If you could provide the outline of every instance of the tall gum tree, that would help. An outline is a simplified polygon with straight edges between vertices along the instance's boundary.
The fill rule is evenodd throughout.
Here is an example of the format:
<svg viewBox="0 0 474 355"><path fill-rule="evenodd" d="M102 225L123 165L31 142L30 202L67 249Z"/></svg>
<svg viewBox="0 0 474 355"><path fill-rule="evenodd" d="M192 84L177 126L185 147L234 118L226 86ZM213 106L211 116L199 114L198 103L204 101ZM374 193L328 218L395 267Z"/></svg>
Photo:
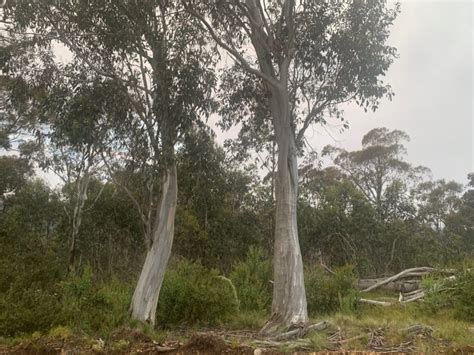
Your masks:
<svg viewBox="0 0 474 355"><path fill-rule="evenodd" d="M385 127L371 129L361 140L362 149L353 151L347 151L339 147L329 146L324 147L323 154L332 157L334 163L357 187L376 210L381 221L387 221L391 218L403 218L402 214L399 213L403 206L402 200L407 197L410 190L426 175L430 173L429 169L422 166L413 166L406 161L405 157L407 153L404 143L410 140L409 136L404 132L399 130L390 130Z"/></svg>
<svg viewBox="0 0 474 355"><path fill-rule="evenodd" d="M275 197L274 287L271 319L263 326L262 333L277 333L296 325L307 324L308 319L301 252L299 247L296 213L298 190L298 170L297 157L303 146L305 133L308 127L317 122L324 123L329 115L343 120L343 113L339 104L354 101L366 109L376 109L381 98L393 96L390 87L381 80L396 56L396 50L386 44L390 28L399 10L398 4L391 8L383 1L216 0L205 3L189 0L185 0L186 10L199 20L201 26L228 55L239 69L254 77L255 85L260 85L265 95L264 99L278 149ZM253 124L258 124L256 117L250 111L246 118ZM241 89L236 81L236 90Z"/></svg>
<svg viewBox="0 0 474 355"><path fill-rule="evenodd" d="M194 122L211 110L210 92L215 82L213 52L194 23L198 21L184 10L179 2L163 0L147 0L138 2L125 1L59 2L54 4L34 3L22 1L7 6L7 12L12 14L19 30L32 31L42 38L50 38L60 42L70 50L76 63L99 77L109 79L126 89L128 95L125 101L120 96L117 100L117 106L129 112L127 120L115 121L117 138L121 143L114 147L127 158L120 160L111 148L102 153L111 171L114 167L109 162L140 159L139 165L146 166L150 174L147 185L149 196L146 206L125 190L134 203L142 222L147 251L146 258L131 303L130 310L132 318L155 325L157 302L165 271L172 247L177 199L177 176L175 156L175 146L181 135L191 128Z"/></svg>

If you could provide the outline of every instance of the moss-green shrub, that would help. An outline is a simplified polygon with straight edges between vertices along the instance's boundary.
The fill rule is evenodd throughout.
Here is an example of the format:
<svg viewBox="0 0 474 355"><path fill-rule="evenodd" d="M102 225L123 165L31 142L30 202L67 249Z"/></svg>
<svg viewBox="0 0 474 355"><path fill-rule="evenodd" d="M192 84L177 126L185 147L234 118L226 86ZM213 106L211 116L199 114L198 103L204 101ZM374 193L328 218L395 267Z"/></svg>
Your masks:
<svg viewBox="0 0 474 355"><path fill-rule="evenodd" d="M425 292L425 296L422 303L419 306L422 312L433 315L444 309L451 308L453 307L454 299L452 292L445 292L449 289L451 291L456 288L456 283L445 279L442 275L437 275L431 276L431 275L422 279L422 287Z"/></svg>
<svg viewBox="0 0 474 355"><path fill-rule="evenodd" d="M41 331L49 329L57 320L60 309L60 304L57 296L53 290L49 291L32 285L27 288L19 288L15 285L5 293L0 295L0 336L16 336L25 333L31 333L35 331Z"/></svg>
<svg viewBox="0 0 474 355"><path fill-rule="evenodd" d="M470 268L457 270L454 277L447 278L445 274L432 275L423 279L422 284L426 294L422 302L419 306L421 311L430 314L436 314L443 310L453 310L456 318L474 322L474 269Z"/></svg>
<svg viewBox="0 0 474 355"><path fill-rule="evenodd" d="M219 274L216 270L206 268L199 263L181 260L171 264L165 275L158 304L157 319L157 324L166 326L168 325L200 323L213 324L227 319L238 310L237 302L232 287L227 280L221 278Z"/></svg>
<svg viewBox="0 0 474 355"><path fill-rule="evenodd" d="M77 276L75 275L69 277L61 283L61 315L60 324L81 329L89 333L104 333L124 323L128 317L128 309L130 301L131 289L129 285L121 283L115 280L105 284L96 284L93 279L92 270L87 266L82 274Z"/></svg>
<svg viewBox="0 0 474 355"><path fill-rule="evenodd" d="M469 269L460 274L456 282L456 285L454 301L454 307L455 313L458 318L463 319L469 321L474 321L474 269Z"/></svg>
<svg viewBox="0 0 474 355"><path fill-rule="evenodd" d="M305 282L308 307L308 311L310 315L333 312L337 310L350 310L354 308L356 304L356 295L357 293L353 287L355 277L351 266L346 266L336 269L334 275L329 273L318 265L305 269Z"/></svg>
<svg viewBox="0 0 474 355"><path fill-rule="evenodd" d="M61 267L51 249L39 243L33 234L31 240L32 247L26 250L24 255L20 254L23 250L20 246L4 244L0 248L0 336L16 336L26 333L47 330L56 322L61 309L59 293L57 283L61 274ZM6 236L0 234L0 238L6 238Z"/></svg>
<svg viewBox="0 0 474 355"><path fill-rule="evenodd" d="M244 311L259 311L270 309L272 298L272 290L270 282L272 272L271 263L269 259L264 256L263 249L251 247L248 252L245 260L234 265L230 278L236 288L240 304L240 309Z"/></svg>

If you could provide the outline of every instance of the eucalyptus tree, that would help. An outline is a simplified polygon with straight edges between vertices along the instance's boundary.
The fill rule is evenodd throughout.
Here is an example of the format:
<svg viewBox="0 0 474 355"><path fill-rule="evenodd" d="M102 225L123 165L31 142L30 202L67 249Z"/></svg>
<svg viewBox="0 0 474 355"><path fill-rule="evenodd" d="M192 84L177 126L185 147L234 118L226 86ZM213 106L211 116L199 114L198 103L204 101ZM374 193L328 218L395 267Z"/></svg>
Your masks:
<svg viewBox="0 0 474 355"><path fill-rule="evenodd" d="M84 212L93 208L95 203L102 196L100 191L95 198L87 203L90 183L94 180L104 179L105 171L101 156L102 151L110 148L113 144L112 128L110 124L111 120L125 119L127 112L118 107L116 101L121 94L122 102L126 102L127 97L126 92L118 90L110 80L85 80L79 76L75 79L64 79L73 72L77 72L73 67L69 66L65 68L56 68L56 72L50 81L42 83L42 94L31 105L37 106L36 112L42 128L38 130L35 136L35 140L20 144L20 150L23 155L31 157L41 169L54 173L60 179L63 184L62 192L66 199L64 206L70 224L69 258L68 269L72 272L76 270L77 246ZM111 96L111 91L116 96Z"/></svg>
<svg viewBox="0 0 474 355"><path fill-rule="evenodd" d="M270 124L278 148L277 171L275 195L276 205L274 261L273 316L261 331L267 333L278 332L294 324L306 323L308 320L301 253L299 245L296 212L298 185L298 173L297 160L298 152L303 145L306 130L314 123L323 122L330 116L342 119L343 115L339 105L353 100L366 109L376 109L380 99L385 96L392 97L391 88L381 80L396 55L396 51L386 43L389 35L389 29L398 12L398 6L389 9L385 1L335 1L217 0L204 3L199 1L185 0L186 8L199 22L243 74L235 77L234 84L228 88L241 91L242 107L248 108L255 105L255 99L263 103L264 120L251 109L228 114L234 122L249 121L249 125ZM250 76L262 95L250 98L241 76Z"/></svg>
<svg viewBox="0 0 474 355"><path fill-rule="evenodd" d="M147 184L150 197L145 209L140 203L134 203L141 218L148 251L131 303L131 317L154 324L158 297L173 240L175 213L177 201L177 176L175 156L175 146L182 133L191 128L194 121L211 110L210 93L215 81L213 70L214 58L212 48L207 45L205 38L195 25L196 20L184 11L179 2L163 0L148 0L139 2L122 1L78 2L59 2L50 6L43 3L20 2L11 6L18 25L24 29L28 28L43 36L53 36L69 49L77 63L101 78L107 78L126 89L129 109L127 119L114 122L118 138L122 143L118 151L111 149L102 154L107 163L124 153L127 163L132 158L140 158L139 167L146 167L150 177ZM120 95L116 102L118 106L124 107ZM137 202L133 195L128 195Z"/></svg>
<svg viewBox="0 0 474 355"><path fill-rule="evenodd" d="M419 184L414 191L414 196L418 203L418 216L422 222L426 223L436 230L439 234L442 231L446 224L448 217L458 211L462 203L462 196L463 188L462 184L452 181L446 181L442 179L435 181L426 181Z"/></svg>
<svg viewBox="0 0 474 355"><path fill-rule="evenodd" d="M331 157L335 165L355 184L368 200L372 203L382 220L392 217L397 217L410 211L407 201L410 188L414 188L423 176L429 173L429 169L421 166L414 166L405 160L407 152L405 144L410 138L405 132L382 127L370 130L362 139L362 149L351 151L332 146L326 146L323 150L323 154Z"/></svg>

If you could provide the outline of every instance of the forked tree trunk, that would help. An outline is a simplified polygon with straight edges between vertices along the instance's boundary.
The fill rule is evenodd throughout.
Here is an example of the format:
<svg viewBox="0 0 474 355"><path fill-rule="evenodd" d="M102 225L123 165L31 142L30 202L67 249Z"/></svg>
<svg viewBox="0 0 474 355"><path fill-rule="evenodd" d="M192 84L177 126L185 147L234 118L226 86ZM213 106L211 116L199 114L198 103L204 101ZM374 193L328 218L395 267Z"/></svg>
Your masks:
<svg viewBox="0 0 474 355"><path fill-rule="evenodd" d="M275 230L274 261L274 283L272 309L272 316L261 331L263 333L276 333L287 329L291 326L308 322L307 305L304 281L302 257L298 238L297 217L298 174L297 165L297 154L294 133L291 127L288 99L287 93L283 89L278 96L273 94L271 103L273 119L278 147L278 166L275 195L276 205Z"/></svg>
<svg viewBox="0 0 474 355"><path fill-rule="evenodd" d="M149 249L136 287L132 299L130 312L132 318L144 322L155 325L156 312L159 295L168 261L171 253L174 231L175 215L177 203L177 176L176 165L173 163L171 167L166 172L162 188L162 194L158 218L153 231L153 242Z"/></svg>

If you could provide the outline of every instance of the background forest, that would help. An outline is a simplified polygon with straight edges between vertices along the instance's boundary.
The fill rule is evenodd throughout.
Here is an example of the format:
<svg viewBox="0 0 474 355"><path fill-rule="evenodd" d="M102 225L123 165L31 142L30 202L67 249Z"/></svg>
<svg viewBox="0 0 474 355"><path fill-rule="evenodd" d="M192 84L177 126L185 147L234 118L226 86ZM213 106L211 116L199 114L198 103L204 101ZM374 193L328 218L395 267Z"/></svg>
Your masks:
<svg viewBox="0 0 474 355"><path fill-rule="evenodd" d="M315 316L353 307L358 294L353 283L358 278L388 275L416 266L463 267L472 263L474 243L474 175L469 175L467 184L443 180L433 181L426 178L427 170L409 165L405 160L404 140L409 138L402 132L379 128L366 133L360 150L349 152L328 146L323 152L334 157L333 165L323 168L315 154L300 167L299 228L304 261L309 312ZM145 250L141 222L132 201L118 191L122 188L139 193L141 180L130 169L117 172L118 185L95 176L91 177L77 242L77 269L74 274L68 273L71 232L71 211L75 204L74 186L66 184L60 189L54 189L34 173L32 160L12 155L0 157L2 200L0 218L1 228L0 330L3 337L46 330L59 325L78 327L88 332L105 332L125 323L132 290L140 270ZM258 168L243 170L214 141L211 132L202 129L189 136L180 147L177 154L180 190L172 263L166 275L159 303L158 322L161 327L182 324L212 324L230 321L241 311L244 325L255 326L271 308L271 262L273 207L271 175L257 174ZM472 285L457 305L451 295L434 305L434 311L457 306L459 318L473 319ZM225 280L220 275L230 278L237 293L237 301ZM335 270L334 276L324 268Z"/></svg>
<svg viewBox="0 0 474 355"><path fill-rule="evenodd" d="M474 172L463 181L434 180L428 167L411 165L407 148L410 137L402 130L380 127L366 131L357 150L346 150L339 143L315 150L308 139L308 128L334 126L345 132L349 127L346 106L376 113L382 101L391 101L395 93L385 77L399 54L389 41L391 28L400 11L400 4L383 1L225 0L205 2L190 0L146 0L139 4L128 1L68 2L49 3L20 1L1 7L0 41L0 340L10 346L49 339L64 340L80 339L84 351L129 352L137 337L156 349L170 339L175 351L195 329L220 329L251 332L247 340L262 337L259 341L274 348L296 346L311 350L341 348L356 340L354 347L382 351L414 351L472 345L474 313ZM219 145L216 133L231 130L236 136ZM320 332L295 344L278 342ZM232 338L224 346L239 346L241 338ZM386 279L400 272L406 273L394 280Z"/></svg>

